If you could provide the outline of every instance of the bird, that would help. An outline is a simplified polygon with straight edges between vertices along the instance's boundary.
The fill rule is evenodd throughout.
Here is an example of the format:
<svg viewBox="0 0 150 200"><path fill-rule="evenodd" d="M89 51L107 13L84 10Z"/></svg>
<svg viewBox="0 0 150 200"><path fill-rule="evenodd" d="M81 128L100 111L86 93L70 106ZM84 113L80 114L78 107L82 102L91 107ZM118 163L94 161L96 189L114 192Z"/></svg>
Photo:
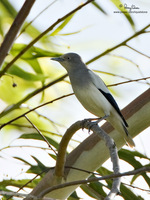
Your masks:
<svg viewBox="0 0 150 200"><path fill-rule="evenodd" d="M114 98L103 81L98 75L88 68L84 62L83 62L81 57L76 53L67 53L60 56L51 58L51 60L59 62L66 70L69 76L70 81L75 95L79 101L85 109L99 118L101 118L105 119L113 126L115 130L121 134L126 142L130 147L134 147L136 145L135 144L127 129L128 125L121 112Z"/></svg>

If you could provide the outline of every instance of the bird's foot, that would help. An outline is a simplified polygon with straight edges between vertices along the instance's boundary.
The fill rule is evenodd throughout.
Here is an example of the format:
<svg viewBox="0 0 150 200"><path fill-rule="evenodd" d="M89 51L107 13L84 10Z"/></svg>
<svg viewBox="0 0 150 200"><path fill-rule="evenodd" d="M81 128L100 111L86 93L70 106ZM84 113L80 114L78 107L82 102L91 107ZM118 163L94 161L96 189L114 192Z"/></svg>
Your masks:
<svg viewBox="0 0 150 200"><path fill-rule="evenodd" d="M92 126L97 125L98 125L99 122L106 119L109 115L105 115L104 117L98 118L90 118L84 119L82 122L82 126L81 124L82 128L83 131L84 128L86 123L91 122L93 123L89 124L88 127L88 132L90 132ZM93 122L91 121L95 121Z"/></svg>
<svg viewBox="0 0 150 200"><path fill-rule="evenodd" d="M85 127L85 124L90 122L94 123L98 123L97 122L100 118L87 118L83 120L82 121L82 125L81 123L82 129L82 131ZM96 121L96 122L92 122L92 121Z"/></svg>

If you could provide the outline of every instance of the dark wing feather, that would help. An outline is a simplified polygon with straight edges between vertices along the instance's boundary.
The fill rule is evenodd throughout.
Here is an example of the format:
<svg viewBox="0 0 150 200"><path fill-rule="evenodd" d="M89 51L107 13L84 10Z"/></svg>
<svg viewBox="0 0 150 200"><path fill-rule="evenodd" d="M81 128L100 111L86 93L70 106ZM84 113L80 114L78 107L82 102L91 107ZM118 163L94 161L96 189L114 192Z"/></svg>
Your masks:
<svg viewBox="0 0 150 200"><path fill-rule="evenodd" d="M115 100L111 94L109 93L107 93L100 89L98 89L105 97L110 103L114 108L120 116L122 119L126 127L128 127L128 125L121 112Z"/></svg>

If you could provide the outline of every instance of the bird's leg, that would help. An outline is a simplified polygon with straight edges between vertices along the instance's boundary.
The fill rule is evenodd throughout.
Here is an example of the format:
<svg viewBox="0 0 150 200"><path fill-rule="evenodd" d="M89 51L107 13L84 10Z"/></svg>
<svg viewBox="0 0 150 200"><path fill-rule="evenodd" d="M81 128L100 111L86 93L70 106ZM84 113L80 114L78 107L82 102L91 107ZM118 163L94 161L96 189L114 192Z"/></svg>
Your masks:
<svg viewBox="0 0 150 200"><path fill-rule="evenodd" d="M98 125L98 123L102 121L103 120L104 120L108 117L110 116L108 115L106 115L100 118L96 118L98 119L90 125L88 131L90 132L91 127L94 125Z"/></svg>
<svg viewBox="0 0 150 200"><path fill-rule="evenodd" d="M105 120L107 117L109 117L109 115L106 115L100 118L87 118L87 119L85 119L82 121L82 131L84 128L85 123L87 123L87 122L92 122L92 124L89 126L89 128L88 128L88 132L90 132L90 130L93 125L97 125L100 121ZM95 122L92 122L92 121L95 121ZM95 120L96 120L96 121Z"/></svg>
<svg viewBox="0 0 150 200"><path fill-rule="evenodd" d="M110 116L108 114L100 118L96 118L99 119L94 123L98 123L97 124L101 121L106 119Z"/></svg>

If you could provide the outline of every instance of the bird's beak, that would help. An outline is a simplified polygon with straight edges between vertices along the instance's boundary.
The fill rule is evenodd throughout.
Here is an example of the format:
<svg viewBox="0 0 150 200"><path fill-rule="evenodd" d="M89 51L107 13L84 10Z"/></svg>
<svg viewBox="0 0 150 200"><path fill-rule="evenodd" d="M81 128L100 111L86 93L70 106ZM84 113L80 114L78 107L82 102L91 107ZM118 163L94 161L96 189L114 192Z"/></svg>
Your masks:
<svg viewBox="0 0 150 200"><path fill-rule="evenodd" d="M61 62L65 60L61 57L54 57L50 59L56 61Z"/></svg>

